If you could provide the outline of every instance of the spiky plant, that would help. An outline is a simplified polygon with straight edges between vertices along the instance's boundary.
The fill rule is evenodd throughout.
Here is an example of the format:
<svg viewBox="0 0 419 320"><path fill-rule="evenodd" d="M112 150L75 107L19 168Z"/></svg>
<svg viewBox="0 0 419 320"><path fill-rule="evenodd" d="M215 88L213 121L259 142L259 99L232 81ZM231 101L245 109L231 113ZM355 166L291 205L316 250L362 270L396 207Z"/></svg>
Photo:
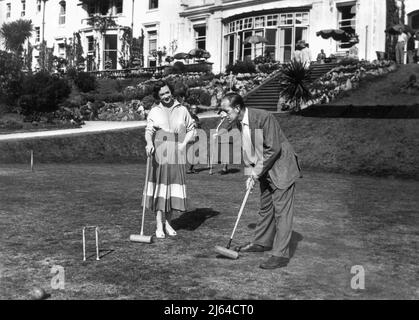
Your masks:
<svg viewBox="0 0 419 320"><path fill-rule="evenodd" d="M19 20L14 21L7 23L3 23L0 29L0 36L3 40L6 50L11 51L17 55L20 56L23 51L23 45L27 39L31 37L33 29L32 21L30 20L19 19Z"/></svg>
<svg viewBox="0 0 419 320"><path fill-rule="evenodd" d="M301 105L304 102L308 102L311 98L311 94L308 88L310 81L311 72L309 68L304 63L297 61L293 60L283 66L283 68L281 72L279 89L280 91L280 95L286 102L291 104L295 109L296 112L300 111Z"/></svg>

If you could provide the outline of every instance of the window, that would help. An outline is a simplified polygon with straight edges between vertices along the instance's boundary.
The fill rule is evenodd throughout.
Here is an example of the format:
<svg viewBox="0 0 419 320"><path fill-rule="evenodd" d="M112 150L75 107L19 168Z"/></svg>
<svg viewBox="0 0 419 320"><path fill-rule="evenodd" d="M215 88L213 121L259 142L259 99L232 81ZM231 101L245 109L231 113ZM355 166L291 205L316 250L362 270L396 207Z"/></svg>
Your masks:
<svg viewBox="0 0 419 320"><path fill-rule="evenodd" d="M152 9L157 9L158 7L158 0L149 0L149 7L150 11Z"/></svg>
<svg viewBox="0 0 419 320"><path fill-rule="evenodd" d="M255 20L255 28L263 28L265 25L265 17L256 17Z"/></svg>
<svg viewBox="0 0 419 320"><path fill-rule="evenodd" d="M235 31L235 21L231 22L229 24L229 31L230 33Z"/></svg>
<svg viewBox="0 0 419 320"><path fill-rule="evenodd" d="M352 4L348 4L342 5L337 7L338 11L338 25L339 29L343 30L349 34L355 34L355 31L356 15L352 9L352 7L356 4L354 3L350 3ZM349 49L353 44L349 42L338 42L338 50L343 50L345 51Z"/></svg>
<svg viewBox="0 0 419 320"><path fill-rule="evenodd" d="M88 51L87 56L87 71L92 71L96 69L95 58L94 51L95 53L95 44L94 37L92 36L87 36Z"/></svg>
<svg viewBox="0 0 419 320"><path fill-rule="evenodd" d="M409 18L411 27L416 30L418 30L419 28L419 12L417 11L413 13L412 13L410 17Z"/></svg>
<svg viewBox="0 0 419 320"><path fill-rule="evenodd" d="M235 61L235 35L233 34L228 37L228 60L229 64L233 64Z"/></svg>
<svg viewBox="0 0 419 320"><path fill-rule="evenodd" d="M123 0L115 0L115 10L116 14L122 14L123 12Z"/></svg>
<svg viewBox="0 0 419 320"><path fill-rule="evenodd" d="M243 20L240 20L236 21L236 31L239 31L243 29Z"/></svg>
<svg viewBox="0 0 419 320"><path fill-rule="evenodd" d="M65 24L66 18L66 2L64 1L62 1L58 4L60 4L59 19L59 24L61 25Z"/></svg>
<svg viewBox="0 0 419 320"><path fill-rule="evenodd" d="M104 65L105 69L117 69L117 35L105 35L105 39L104 60Z"/></svg>
<svg viewBox="0 0 419 320"><path fill-rule="evenodd" d="M308 13L296 13L295 16L295 24L308 24Z"/></svg>
<svg viewBox="0 0 419 320"><path fill-rule="evenodd" d="M25 16L26 8L26 0L22 0L21 3L22 4L21 17L24 17Z"/></svg>
<svg viewBox="0 0 419 320"><path fill-rule="evenodd" d="M35 42L38 43L40 42L40 27L35 27Z"/></svg>
<svg viewBox="0 0 419 320"><path fill-rule="evenodd" d="M206 26L196 26L198 27L194 27L195 41L195 47L198 48L205 50L206 50Z"/></svg>
<svg viewBox="0 0 419 320"><path fill-rule="evenodd" d="M65 47L64 43L59 43L58 46L58 55L63 58L65 57Z"/></svg>
<svg viewBox="0 0 419 320"><path fill-rule="evenodd" d="M266 26L277 26L278 24L278 15L268 15L267 17L267 21ZM292 14L291 15L292 17Z"/></svg>
<svg viewBox="0 0 419 320"><path fill-rule="evenodd" d="M6 6L6 18L10 18L11 16L11 3L7 3Z"/></svg>
<svg viewBox="0 0 419 320"><path fill-rule="evenodd" d="M277 30L275 29L267 29L266 31L265 38L266 38L268 42L265 45L265 56L270 57L268 58L275 59L276 57L276 49L277 45L276 44Z"/></svg>
<svg viewBox="0 0 419 320"><path fill-rule="evenodd" d="M251 29L253 26L253 19L251 18L245 18L243 21L243 29Z"/></svg>
<svg viewBox="0 0 419 320"><path fill-rule="evenodd" d="M293 13L288 13L286 14L281 14L280 17L280 25L292 25L294 24Z"/></svg>
<svg viewBox="0 0 419 320"><path fill-rule="evenodd" d="M155 67L156 65L156 58L155 53L157 50L157 31L153 30L155 31L149 31L148 34L148 61L149 67Z"/></svg>
<svg viewBox="0 0 419 320"><path fill-rule="evenodd" d="M94 40L93 36L87 36L88 50L88 52L90 52L94 51Z"/></svg>
<svg viewBox="0 0 419 320"><path fill-rule="evenodd" d="M41 10L41 0L37 0L37 12L39 13Z"/></svg>

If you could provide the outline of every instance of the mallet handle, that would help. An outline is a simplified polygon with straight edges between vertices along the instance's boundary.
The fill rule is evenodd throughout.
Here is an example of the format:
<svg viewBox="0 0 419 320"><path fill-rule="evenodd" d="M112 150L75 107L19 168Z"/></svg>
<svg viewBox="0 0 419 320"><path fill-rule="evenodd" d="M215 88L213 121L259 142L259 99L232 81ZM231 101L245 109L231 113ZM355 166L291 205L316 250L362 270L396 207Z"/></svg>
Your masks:
<svg viewBox="0 0 419 320"><path fill-rule="evenodd" d="M251 191L251 188L248 188L246 192L245 196L241 205L235 225L231 235L229 243L227 248L229 248L230 245L237 227L242 214L246 203L249 195Z"/></svg>
<svg viewBox="0 0 419 320"><path fill-rule="evenodd" d="M146 200L148 185L149 174L150 162L150 158L148 155L147 158L146 173L144 189L143 194L143 200L142 217L141 230L140 234L143 235L144 225L145 208Z"/></svg>

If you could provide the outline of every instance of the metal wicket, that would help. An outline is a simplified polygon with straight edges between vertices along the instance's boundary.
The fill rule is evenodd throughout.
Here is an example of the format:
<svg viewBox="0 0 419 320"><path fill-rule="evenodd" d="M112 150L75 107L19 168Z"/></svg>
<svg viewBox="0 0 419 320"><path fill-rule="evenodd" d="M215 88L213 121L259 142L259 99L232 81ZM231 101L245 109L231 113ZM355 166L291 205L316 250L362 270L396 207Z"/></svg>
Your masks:
<svg viewBox="0 0 419 320"><path fill-rule="evenodd" d="M86 242L85 238L86 234L86 229L94 229L95 231L95 235L96 253L96 260L100 260L99 253L99 242L98 244L99 236L99 228L96 226L85 226L87 227L83 227L82 232L83 250L83 261L86 261Z"/></svg>

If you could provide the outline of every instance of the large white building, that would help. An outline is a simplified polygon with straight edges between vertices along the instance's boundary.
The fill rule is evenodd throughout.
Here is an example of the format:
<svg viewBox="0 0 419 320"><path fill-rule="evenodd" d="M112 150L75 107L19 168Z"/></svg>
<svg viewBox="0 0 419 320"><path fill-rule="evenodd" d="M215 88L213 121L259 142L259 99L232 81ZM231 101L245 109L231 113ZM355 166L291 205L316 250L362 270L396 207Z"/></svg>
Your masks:
<svg viewBox="0 0 419 320"><path fill-rule="evenodd" d="M210 52L214 73L222 72L227 64L261 55L266 55L282 62L289 60L298 40L302 39L309 43L314 58L322 48L326 54L344 54L351 45L347 43L317 37L316 32L325 29L343 29L357 34L359 39L358 47L360 59L372 60L376 58L376 51L385 51L386 7L386 0L187 0L112 0L90 1L91 5L82 5L80 0L0 0L0 24L19 19L31 19L35 28L33 36L30 40L31 44L37 45L44 39L49 47L53 47L54 55L66 58L68 45L80 40L86 62L86 70L96 70L122 68L120 58L126 58L130 44L129 31L133 29L133 37L138 38L142 36L144 52L144 66L149 67L158 64L155 52L159 50L171 56L179 52L187 52L196 47L203 48ZM419 31L419 0L405 0L406 23ZM266 38L268 42L254 45L244 43L244 39L251 35L260 35ZM36 48L33 52L34 57L40 56Z"/></svg>

